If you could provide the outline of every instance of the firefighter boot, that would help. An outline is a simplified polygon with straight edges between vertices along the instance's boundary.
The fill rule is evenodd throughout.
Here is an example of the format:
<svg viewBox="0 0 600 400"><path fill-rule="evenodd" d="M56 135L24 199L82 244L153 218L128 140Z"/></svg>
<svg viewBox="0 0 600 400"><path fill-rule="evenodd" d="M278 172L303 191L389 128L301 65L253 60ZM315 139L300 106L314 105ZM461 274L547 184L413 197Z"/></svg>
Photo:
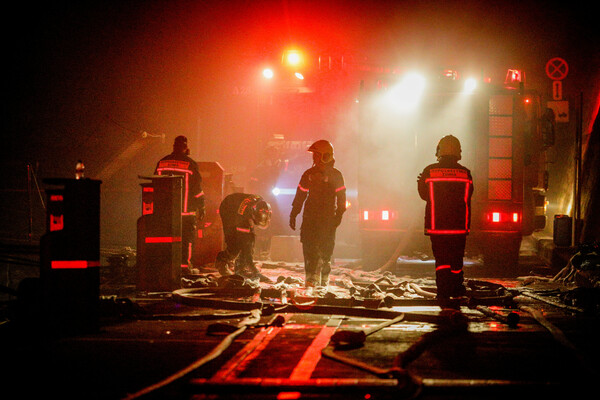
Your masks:
<svg viewBox="0 0 600 400"><path fill-rule="evenodd" d="M247 264L246 267L241 270L243 271L241 275L249 279L254 280L259 279L261 275L260 270L257 263L252 262L252 263Z"/></svg>
<svg viewBox="0 0 600 400"><path fill-rule="evenodd" d="M319 260L305 258L305 276L306 280L305 285L307 287L314 287L320 285L320 279Z"/></svg>
<svg viewBox="0 0 600 400"><path fill-rule="evenodd" d="M329 283L329 277L331 269L331 262L325 262L321 264L320 269L320 285L324 287L328 287Z"/></svg>
<svg viewBox="0 0 600 400"><path fill-rule="evenodd" d="M217 258L215 262L215 267L219 273L223 276L234 275L234 269L232 264L228 258L225 251L218 252Z"/></svg>

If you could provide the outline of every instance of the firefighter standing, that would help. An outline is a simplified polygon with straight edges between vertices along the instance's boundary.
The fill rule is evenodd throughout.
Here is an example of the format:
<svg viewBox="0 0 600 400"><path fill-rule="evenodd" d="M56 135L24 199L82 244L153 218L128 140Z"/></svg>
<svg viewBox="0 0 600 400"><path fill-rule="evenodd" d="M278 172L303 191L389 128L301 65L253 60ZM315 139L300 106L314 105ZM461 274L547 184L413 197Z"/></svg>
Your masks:
<svg viewBox="0 0 600 400"><path fill-rule="evenodd" d="M463 259L467 235L470 229L471 201L473 190L472 176L469 169L458 163L461 158L461 146L459 140L451 135L446 135L439 141L436 152L437 162L426 167L418 178L418 191L421 198L427 202L425 213L425 234L430 236L435 263L436 271L437 299L442 307L451 304L451 298L464 296L465 292L463 272Z"/></svg>
<svg viewBox="0 0 600 400"><path fill-rule="evenodd" d="M255 226L264 229L268 227L271 219L271 207L261 196L242 193L234 193L225 197L219 206L219 212L222 222L226 248L218 253L215 264L218 271L222 276L235 274L254 279L259 277L260 273L254 264L253 257L255 241Z"/></svg>
<svg viewBox="0 0 600 400"><path fill-rule="evenodd" d="M346 210L346 190L342 173L333 166L335 162L333 148L330 142L322 139L312 144L308 150L313 153L313 166L304 172L297 188L290 215L289 225L294 231L296 226L296 218L304 206L303 218L300 230L300 239L302 243L305 267L306 287L325 286L329 285L329 276L331 269L331 258L334 250L336 229L340 225L343 214Z"/></svg>
<svg viewBox="0 0 600 400"><path fill-rule="evenodd" d="M193 159L189 157L190 151L187 145L187 138L184 136L177 136L174 141L172 153L162 158L156 165L155 174L160 175L179 175L183 176L182 210L182 266L184 274L189 274L192 267L191 261L193 240L195 236L196 228L205 215L205 202L204 193L202 190L202 179L198 169L198 165Z"/></svg>

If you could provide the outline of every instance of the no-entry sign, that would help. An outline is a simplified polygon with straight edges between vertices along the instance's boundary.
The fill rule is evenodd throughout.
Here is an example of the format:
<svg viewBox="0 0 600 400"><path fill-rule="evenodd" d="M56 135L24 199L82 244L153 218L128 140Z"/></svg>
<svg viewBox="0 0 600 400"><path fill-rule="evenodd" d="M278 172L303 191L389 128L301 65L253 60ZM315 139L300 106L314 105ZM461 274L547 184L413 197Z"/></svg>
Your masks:
<svg viewBox="0 0 600 400"><path fill-rule="evenodd" d="M569 70L567 62L563 59L559 57L556 57L549 60L546 65L546 73L549 78L553 80L563 80L567 75Z"/></svg>

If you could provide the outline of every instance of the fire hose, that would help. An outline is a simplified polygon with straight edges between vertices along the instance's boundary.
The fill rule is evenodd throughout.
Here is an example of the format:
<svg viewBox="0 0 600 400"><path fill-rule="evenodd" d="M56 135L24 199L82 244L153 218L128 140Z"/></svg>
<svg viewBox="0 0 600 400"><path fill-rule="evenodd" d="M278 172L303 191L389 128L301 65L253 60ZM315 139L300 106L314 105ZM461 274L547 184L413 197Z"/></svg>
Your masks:
<svg viewBox="0 0 600 400"><path fill-rule="evenodd" d="M256 325L260 321L261 315L260 309L255 309L251 311L250 315L238 323L236 329L228 334L212 351L207 354L186 367L180 370L159 382L156 383L126 397L126 400L135 399L150 393L168 385L179 379L219 356L229 347L236 337L244 333L247 328L252 325ZM275 323L276 319L275 318L271 320ZM216 334L217 330L210 333ZM223 329L217 331L223 333Z"/></svg>
<svg viewBox="0 0 600 400"><path fill-rule="evenodd" d="M373 366L338 353L334 349L348 348L348 344L353 345L362 344L366 337L386 327L403 320L400 316L385 322L365 331L359 331L354 334L343 331L336 337L337 333L332 336L330 343L322 352L325 357L365 371L381 378L394 379L398 380L398 387L402 389L402 394L414 397L422 391L422 379L410 373L406 370L407 365L419 357L429 347L443 340L467 331L467 319L461 312L452 310L445 310L441 316L444 322L436 330L425 334L405 351L397 355L391 368L385 369Z"/></svg>

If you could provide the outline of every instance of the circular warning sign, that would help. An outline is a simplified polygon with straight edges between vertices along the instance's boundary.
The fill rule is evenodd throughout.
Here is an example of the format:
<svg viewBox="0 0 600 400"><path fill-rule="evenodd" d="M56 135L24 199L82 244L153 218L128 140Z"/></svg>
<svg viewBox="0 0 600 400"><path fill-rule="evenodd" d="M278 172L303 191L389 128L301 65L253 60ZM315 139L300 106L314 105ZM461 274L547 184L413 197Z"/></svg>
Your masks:
<svg viewBox="0 0 600 400"><path fill-rule="evenodd" d="M546 73L549 78L553 80L562 80L567 76L568 72L568 66L567 62L563 59L558 57L556 57L549 60L546 65Z"/></svg>

